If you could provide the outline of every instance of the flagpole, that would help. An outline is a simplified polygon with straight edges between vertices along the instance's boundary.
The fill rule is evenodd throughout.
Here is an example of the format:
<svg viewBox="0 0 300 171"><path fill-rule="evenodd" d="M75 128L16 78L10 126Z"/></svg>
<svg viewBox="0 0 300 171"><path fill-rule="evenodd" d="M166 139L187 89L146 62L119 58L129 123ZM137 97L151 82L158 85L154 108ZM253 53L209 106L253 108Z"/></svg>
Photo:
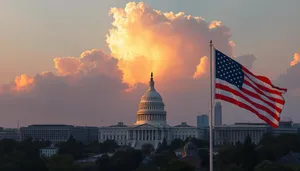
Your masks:
<svg viewBox="0 0 300 171"><path fill-rule="evenodd" d="M210 40L210 100L209 117L210 121L209 128L209 153L210 161L209 165L210 167L210 171L213 171L213 97L213 63L213 47L212 40Z"/></svg>

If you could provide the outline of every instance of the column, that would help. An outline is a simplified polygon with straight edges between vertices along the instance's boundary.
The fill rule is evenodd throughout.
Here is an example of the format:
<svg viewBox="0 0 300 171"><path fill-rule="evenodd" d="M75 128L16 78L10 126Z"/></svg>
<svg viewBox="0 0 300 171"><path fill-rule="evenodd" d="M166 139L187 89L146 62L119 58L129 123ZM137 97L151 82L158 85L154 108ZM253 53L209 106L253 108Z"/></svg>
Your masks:
<svg viewBox="0 0 300 171"><path fill-rule="evenodd" d="M154 140L154 130L152 130L151 133L152 133L151 136L151 140Z"/></svg>

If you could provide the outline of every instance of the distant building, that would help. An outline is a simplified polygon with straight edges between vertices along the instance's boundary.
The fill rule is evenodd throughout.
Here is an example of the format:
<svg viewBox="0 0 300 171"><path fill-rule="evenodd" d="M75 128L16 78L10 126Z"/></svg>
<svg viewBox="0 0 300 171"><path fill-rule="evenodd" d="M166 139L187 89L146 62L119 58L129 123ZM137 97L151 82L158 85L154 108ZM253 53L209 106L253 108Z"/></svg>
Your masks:
<svg viewBox="0 0 300 171"><path fill-rule="evenodd" d="M183 140L190 137L200 138L198 131L202 131L193 126L189 125L185 122L183 122L179 125L171 126L167 124L167 113L165 110L165 105L162 98L160 94L155 90L153 76L151 72L151 76L149 84L149 88L143 95L139 104L139 108L136 115L136 120L135 124L130 126L123 124L123 122L119 122L117 125L105 126L99 128L99 143L109 139L114 140L120 145L128 145L136 149L140 149L143 144L152 144L155 149L162 143L164 139L169 143L175 138L179 138Z"/></svg>
<svg viewBox="0 0 300 171"><path fill-rule="evenodd" d="M214 128L213 135L214 145L217 146L224 144L230 144L234 145L238 143L238 142L243 143L246 137L249 135L253 143L258 144L265 133L270 133L273 135L279 135L285 133L296 134L300 132L300 128L298 127L294 127L292 123L292 121L282 121L279 123L279 127L275 129L265 123L236 123L232 125L215 126Z"/></svg>
<svg viewBox="0 0 300 171"><path fill-rule="evenodd" d="M199 115L201 116L197 116L197 127L200 128L204 128L209 126L209 119L208 115Z"/></svg>
<svg viewBox="0 0 300 171"><path fill-rule="evenodd" d="M59 148L54 146L53 144L51 147L48 147L40 149L40 156L43 157L49 158L52 157L52 156L57 154L59 149Z"/></svg>
<svg viewBox="0 0 300 171"><path fill-rule="evenodd" d="M12 139L18 141L20 140L19 130L15 128L0 128L0 140L5 139Z"/></svg>
<svg viewBox="0 0 300 171"><path fill-rule="evenodd" d="M221 102L217 102L215 103L214 114L215 112L214 119L214 126L222 126L222 107Z"/></svg>
<svg viewBox="0 0 300 171"><path fill-rule="evenodd" d="M69 125L30 125L27 127L23 127L20 129L21 139L31 138L35 140L47 140L52 142L53 143L58 143L67 141L70 137L72 135L75 139L84 143L87 143L98 140L98 128L96 127L85 127Z"/></svg>

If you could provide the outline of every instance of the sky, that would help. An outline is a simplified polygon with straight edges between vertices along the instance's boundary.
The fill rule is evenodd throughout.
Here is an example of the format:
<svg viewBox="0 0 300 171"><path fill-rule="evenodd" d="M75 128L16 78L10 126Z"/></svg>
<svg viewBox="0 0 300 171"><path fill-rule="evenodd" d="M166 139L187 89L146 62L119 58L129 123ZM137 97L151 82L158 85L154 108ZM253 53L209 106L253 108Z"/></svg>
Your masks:
<svg viewBox="0 0 300 171"><path fill-rule="evenodd" d="M207 113L208 103L208 77L207 72L208 40L213 39L215 47L230 55L257 74L268 76L278 85L289 89L286 95L287 104L281 116L291 118L296 122L300 122L300 118L297 114L300 92L299 70L300 37L298 33L300 13L298 9L300 2L296 0L283 1L279 0L252 1L242 0L190 0L186 1L176 0L150 0L130 2L126 0L91 0L87 1L75 0L55 0L49 1L29 0L25 1L11 0L0 0L0 86L0 106L1 126L14 127L18 119L22 125L37 123L61 123L83 125L92 125L113 124L121 120L130 125L134 122L138 103L142 94L146 90L150 72L154 72L157 88L165 102L168 114L168 122L172 125L185 121L193 125L196 123L196 115ZM228 124L238 121L258 121L256 116L225 103L223 105L223 121Z"/></svg>

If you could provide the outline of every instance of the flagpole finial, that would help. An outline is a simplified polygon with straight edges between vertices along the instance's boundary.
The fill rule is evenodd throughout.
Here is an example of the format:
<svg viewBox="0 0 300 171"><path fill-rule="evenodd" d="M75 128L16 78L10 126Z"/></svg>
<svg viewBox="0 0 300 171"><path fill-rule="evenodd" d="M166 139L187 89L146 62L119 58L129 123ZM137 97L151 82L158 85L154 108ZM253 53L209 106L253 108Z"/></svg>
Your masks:
<svg viewBox="0 0 300 171"><path fill-rule="evenodd" d="M212 40L209 41L210 45L211 47L212 45Z"/></svg>

